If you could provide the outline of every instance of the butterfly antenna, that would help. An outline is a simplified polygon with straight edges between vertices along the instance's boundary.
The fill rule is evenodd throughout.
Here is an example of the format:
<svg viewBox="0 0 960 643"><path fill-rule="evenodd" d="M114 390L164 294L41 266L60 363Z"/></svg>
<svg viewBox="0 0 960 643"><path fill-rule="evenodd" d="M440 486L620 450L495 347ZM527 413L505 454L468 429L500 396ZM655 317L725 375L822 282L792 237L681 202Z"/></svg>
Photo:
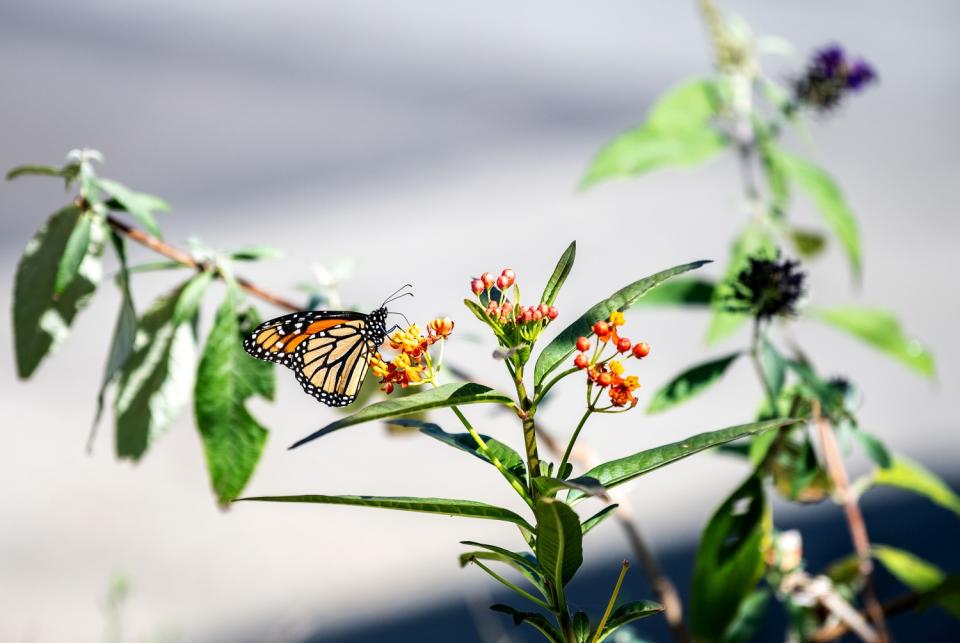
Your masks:
<svg viewBox="0 0 960 643"><path fill-rule="evenodd" d="M389 295L383 302L382 307L400 297L405 295L398 295L402 291L407 288L412 288L412 284L408 283L402 286ZM405 294L414 295L411 293L403 293Z"/></svg>
<svg viewBox="0 0 960 643"><path fill-rule="evenodd" d="M408 328L412 325L407 317L402 313L394 311L388 311L388 315L397 315L402 317L406 323Z"/></svg>

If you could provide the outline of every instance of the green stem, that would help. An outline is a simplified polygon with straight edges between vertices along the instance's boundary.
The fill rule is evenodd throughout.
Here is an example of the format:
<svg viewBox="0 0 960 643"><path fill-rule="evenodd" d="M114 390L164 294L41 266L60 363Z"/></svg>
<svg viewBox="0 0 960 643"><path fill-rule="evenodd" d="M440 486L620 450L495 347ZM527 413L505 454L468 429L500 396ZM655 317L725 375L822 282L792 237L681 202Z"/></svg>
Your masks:
<svg viewBox="0 0 960 643"><path fill-rule="evenodd" d="M575 373L580 369L573 367L560 373L540 387L539 391L535 391L534 404L536 405L543 399L548 391L563 378L571 374Z"/></svg>
<svg viewBox="0 0 960 643"><path fill-rule="evenodd" d="M600 640L601 634L609 618L618 597L625 575L629 568L629 562L624 559L619 576L607 605L606 609L593 637L591 643L596 643Z"/></svg>
<svg viewBox="0 0 960 643"><path fill-rule="evenodd" d="M491 576L509 588L530 601L547 610L551 609L548 604L507 580L482 563L474 557L471 561Z"/></svg>
<svg viewBox="0 0 960 643"><path fill-rule="evenodd" d="M527 460L530 494L535 498L537 494L533 479L540 476L540 461L538 453L537 440L534 421L535 407L528 396L523 379L523 366L517 366L514 372L514 381L518 397L520 415L522 422L525 449Z"/></svg>
<svg viewBox="0 0 960 643"><path fill-rule="evenodd" d="M775 393L771 387L761 361L759 352L761 341L763 338L760 319L755 317L754 321L750 352L752 362L763 387L771 408L771 414L777 415L778 406Z"/></svg>
<svg viewBox="0 0 960 643"><path fill-rule="evenodd" d="M559 476L567 463L572 452L573 447L582 429L593 410L593 406L589 406L581 418L572 435L564 452L558 469L556 474Z"/></svg>
<svg viewBox="0 0 960 643"><path fill-rule="evenodd" d="M451 409L461 422L469 434L474 440L483 454L497 469L531 508L535 505L527 490L517 479L490 450L485 441L476 431L464 415L457 406L452 406Z"/></svg>

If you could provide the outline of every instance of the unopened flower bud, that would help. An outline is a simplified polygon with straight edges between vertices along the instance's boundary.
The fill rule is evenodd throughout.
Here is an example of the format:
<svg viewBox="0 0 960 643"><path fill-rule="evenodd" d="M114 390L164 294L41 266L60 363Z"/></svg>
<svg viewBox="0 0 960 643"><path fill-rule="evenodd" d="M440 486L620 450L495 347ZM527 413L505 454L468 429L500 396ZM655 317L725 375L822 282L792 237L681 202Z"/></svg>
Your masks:
<svg viewBox="0 0 960 643"><path fill-rule="evenodd" d="M632 354L637 358L643 358L650 354L650 346L645 342L639 342L633 346Z"/></svg>
<svg viewBox="0 0 960 643"><path fill-rule="evenodd" d="M624 353L630 351L631 347L631 343L629 339L622 337L617 340L617 349L620 353Z"/></svg>
<svg viewBox="0 0 960 643"><path fill-rule="evenodd" d="M582 354L578 354L574 361L575 366L579 369L583 369L589 367L589 360L586 355Z"/></svg>
<svg viewBox="0 0 960 643"><path fill-rule="evenodd" d="M582 336L577 339L576 344L576 350L583 352L588 351L591 345L589 341L586 337L582 337Z"/></svg>
<svg viewBox="0 0 960 643"><path fill-rule="evenodd" d="M475 279L471 281L471 290L475 295L479 295L486 289L484 283L481 279Z"/></svg>
<svg viewBox="0 0 960 643"><path fill-rule="evenodd" d="M495 284L496 280L492 273L488 272L484 272L480 278L485 288L485 289L489 289Z"/></svg>

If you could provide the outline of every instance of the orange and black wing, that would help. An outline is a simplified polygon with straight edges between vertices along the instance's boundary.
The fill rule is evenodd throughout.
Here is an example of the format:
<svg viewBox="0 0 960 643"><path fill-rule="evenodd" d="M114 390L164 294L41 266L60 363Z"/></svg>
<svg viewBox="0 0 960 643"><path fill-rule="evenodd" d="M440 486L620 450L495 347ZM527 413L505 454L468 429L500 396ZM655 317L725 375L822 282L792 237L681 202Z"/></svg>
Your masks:
<svg viewBox="0 0 960 643"><path fill-rule="evenodd" d="M243 346L246 351L256 358L281 364L296 369L296 354L303 342L309 338L336 326L352 321L363 321L367 316L360 313L344 311L305 311L276 318L261 324L244 339Z"/></svg>

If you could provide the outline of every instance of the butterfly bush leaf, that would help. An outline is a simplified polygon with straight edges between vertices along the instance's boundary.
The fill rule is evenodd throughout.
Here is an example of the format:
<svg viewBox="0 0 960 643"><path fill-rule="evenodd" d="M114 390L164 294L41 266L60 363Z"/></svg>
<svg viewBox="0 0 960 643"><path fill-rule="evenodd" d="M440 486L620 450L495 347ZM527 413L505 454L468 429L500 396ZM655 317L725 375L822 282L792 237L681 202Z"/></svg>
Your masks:
<svg viewBox="0 0 960 643"><path fill-rule="evenodd" d="M893 466L893 459L884 443L875 436L858 427L849 432L863 449L867 456L876 464L880 467L885 469Z"/></svg>
<svg viewBox="0 0 960 643"><path fill-rule="evenodd" d="M626 457L606 462L587 471L581 478L594 481L609 489L664 466L702 451L746 436L759 434L796 423L796 419L778 419L741 425L695 435L683 440L642 451ZM583 494L573 490L568 499L568 503L581 499Z"/></svg>
<svg viewBox="0 0 960 643"><path fill-rule="evenodd" d="M625 132L603 147L596 155L581 182L581 187L585 188L606 179L635 176L660 167L693 165L702 162L725 148L728 140L709 123L717 112L722 101L717 83L713 80L700 79L669 89L654 105L645 124Z"/></svg>
<svg viewBox="0 0 960 643"><path fill-rule="evenodd" d="M581 525L582 534L585 535L591 530L608 518L614 515L619 505L615 504L610 504L605 507L589 518L583 521Z"/></svg>
<svg viewBox="0 0 960 643"><path fill-rule="evenodd" d="M852 306L810 310L812 317L835 328L846 332L880 350L924 376L931 377L937 373L933 355L919 341L908 336L894 315L881 309Z"/></svg>
<svg viewBox="0 0 960 643"><path fill-rule="evenodd" d="M283 252L275 247L264 245L255 245L246 247L232 251L229 255L231 259L238 261L256 261L266 259L278 258L283 256Z"/></svg>
<svg viewBox="0 0 960 643"><path fill-rule="evenodd" d="M960 496L949 487L941 478L918 463L902 456L895 456L890 467L878 469L873 472L872 484L897 487L920 495L960 516Z"/></svg>
<svg viewBox="0 0 960 643"><path fill-rule="evenodd" d="M233 502L249 501L346 505L388 509L502 521L515 524L525 530L532 532L534 528L518 514L508 509L476 501L440 498L399 497L360 495L294 495L290 496L264 496L240 498Z"/></svg>
<svg viewBox="0 0 960 643"><path fill-rule="evenodd" d="M915 592L926 595L946 610L955 618L960 619L960 595L955 591L951 593L945 592L938 596L938 591L948 579L947 575L938 567L907 551L885 545L875 545L871 546L871 555L877 560L895 577L901 582Z"/></svg>
<svg viewBox="0 0 960 643"><path fill-rule="evenodd" d="M69 237L58 267L54 289L54 297L60 297L63 293L77 277L82 263L87 255L92 239L94 222L92 214L82 213Z"/></svg>
<svg viewBox="0 0 960 643"><path fill-rule="evenodd" d="M75 275L58 294L56 288L62 260L71 238L83 215L75 206L67 206L53 215L28 244L18 264L14 280L13 309L14 340L18 373L21 378L28 378L33 374L43 358L54 350L69 334L69 329L79 311L88 304L102 276L101 258L105 233L102 225L93 225L89 230L89 240L81 259L71 271Z"/></svg>
<svg viewBox="0 0 960 643"><path fill-rule="evenodd" d="M772 518L759 477L751 475L716 511L704 529L694 564L690 605L691 625L695 639L709 640L725 631L734 621L743 602L751 595L763 573L764 565L763 553L766 542L771 538Z"/></svg>
<svg viewBox="0 0 960 643"><path fill-rule="evenodd" d="M651 402L647 409L647 413L656 413L664 411L688 400L700 393L722 378L726 371L742 353L736 352L717 359L699 364L679 374L662 388L655 393Z"/></svg>
<svg viewBox="0 0 960 643"><path fill-rule="evenodd" d="M549 305L553 304L572 268L575 260L576 252L576 241L571 242L562 255L548 281L546 285L540 301L545 304Z"/></svg>
<svg viewBox="0 0 960 643"><path fill-rule="evenodd" d="M242 298L235 285L230 284L224 300L218 310L200 359L194 391L194 414L203 445L212 486L221 505L226 505L240 494L255 470L267 438L267 430L251 415L246 406L249 399L255 396L273 399L275 371L268 362L252 359L243 350L238 308Z"/></svg>
<svg viewBox="0 0 960 643"><path fill-rule="evenodd" d="M211 273L203 272L167 294L158 298L139 320L133 352L121 369L115 403L116 425L116 450L118 457L139 460L154 441L165 432L189 398L192 390L196 357L195 319L200 299L213 278Z"/></svg>
<svg viewBox="0 0 960 643"><path fill-rule="evenodd" d="M764 588L755 590L747 598L742 601L735 617L728 627L722 639L722 643L748 643L755 640L764 621L771 597L771 593L769 589Z"/></svg>
<svg viewBox="0 0 960 643"><path fill-rule="evenodd" d="M158 239L162 239L162 234L154 216L155 212L168 212L170 208L169 204L159 197L149 194L135 191L113 180L102 178L96 178L96 185L114 200L116 205L121 209L127 212L143 226L145 230Z"/></svg>
<svg viewBox="0 0 960 643"><path fill-rule="evenodd" d="M577 514L563 502L549 498L539 498L534 509L537 525L536 555L541 567L556 585L562 587L568 583L582 564L582 529Z"/></svg>
<svg viewBox="0 0 960 643"><path fill-rule="evenodd" d="M64 168L59 168L51 166L27 164L15 167L8 171L5 177L8 180L12 180L22 176L42 176L63 177L69 175L70 167Z"/></svg>
<svg viewBox="0 0 960 643"><path fill-rule="evenodd" d="M120 265L120 270L117 277L118 284L121 294L120 307L111 342L111 346L98 395L96 412L93 424L94 428L98 425L104 406L106 389L114 380L122 367L133 352L137 329L137 319L130 288L124 239L115 233L111 232L111 240L116 251Z"/></svg>
<svg viewBox="0 0 960 643"><path fill-rule="evenodd" d="M566 328L542 350L535 365L534 384L538 388L547 375L555 369L572 354L578 337L589 335L593 324L597 321L607 319L611 313L618 310L622 311L632 306L649 291L673 277L705 265L710 261L701 260L673 267L636 281L612 294L592 307Z"/></svg>
<svg viewBox="0 0 960 643"><path fill-rule="evenodd" d="M329 424L319 430L295 443L289 448L294 448L318 438L344 428L376 420L393 418L420 413L431 409L482 403L489 403L511 405L512 401L505 395L488 387L473 383L450 383L431 389L423 390L406 397L386 400L371 405L363 409Z"/></svg>
<svg viewBox="0 0 960 643"><path fill-rule="evenodd" d="M840 242L846 253L854 274L859 276L862 268L860 237L857 222L844 197L842 191L830 175L822 169L806 160L783 152L778 152L778 162L793 182L810 197L827 225Z"/></svg>

